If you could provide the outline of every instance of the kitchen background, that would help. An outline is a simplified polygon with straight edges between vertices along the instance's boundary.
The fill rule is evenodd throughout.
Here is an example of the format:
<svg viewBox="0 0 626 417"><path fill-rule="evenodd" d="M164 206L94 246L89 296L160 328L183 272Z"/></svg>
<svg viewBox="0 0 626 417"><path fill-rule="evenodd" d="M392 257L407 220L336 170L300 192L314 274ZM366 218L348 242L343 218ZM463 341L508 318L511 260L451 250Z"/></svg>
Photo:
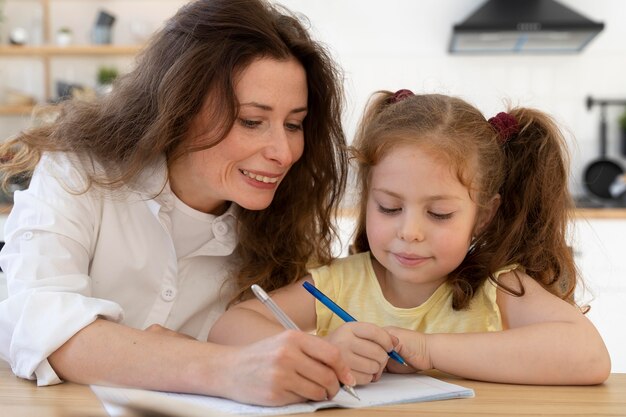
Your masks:
<svg viewBox="0 0 626 417"><path fill-rule="evenodd" d="M571 191L578 197L587 194L582 177L588 164L600 157L600 105L587 107L587 98L626 101L626 2L619 0L559 0L562 4L596 22L604 22L604 28L582 52L568 54L550 53L534 54L472 55L450 54L448 50L453 26L463 21L486 0L284 0L275 1L307 16L315 37L324 42L344 69L347 103L345 126L350 138L369 95L376 90L409 88L416 92L434 92L458 95L478 106L489 117L504 109L508 104L536 107L552 114L566 133L572 157ZM61 28L70 28L72 45L86 45L93 41L93 27L99 11L105 11L116 18L111 30L113 45L139 45L186 1L180 0L0 0L4 18L0 22L0 138L6 138L29 125L31 117L24 112L7 110L7 104L33 99L38 102L57 97L57 81L94 88L99 93L103 87L97 85L97 71L103 67L116 67L121 73L132 67L135 49L118 49L104 55L88 50L79 53L33 49L31 53L19 54L5 47L13 37L29 46L65 42L57 37ZM622 260L626 233L626 215L616 210L606 210L610 215L597 218L578 217L573 226L572 239L579 266L588 284L588 290L580 298L592 303L589 315L603 334L613 357L613 372L626 372L626 332L614 322L626 316L626 261ZM620 104L606 106L607 156L625 166L626 161L620 150L620 128L618 122L626 107ZM344 234L348 235L352 222L348 219L342 223ZM47 5L50 13L44 13L43 5Z"/></svg>
<svg viewBox="0 0 626 417"><path fill-rule="evenodd" d="M586 165L599 156L600 107L586 109L586 96L626 100L626 2L619 0L560 0L563 4L594 21L604 22L606 28L579 54L504 55L453 55L447 52L453 25L461 22L485 0L387 0L383 2L372 0L285 0L281 3L308 16L315 34L326 44L345 70L348 103L345 121L350 136L370 92L380 89L410 88L420 92L439 92L459 95L477 105L487 115L492 115L503 109L506 102L540 108L551 113L568 133L573 160L571 186L576 195L584 193L581 177ZM73 44L88 44L97 13L101 9L114 14L113 39L114 44L131 45L140 43L185 1L181 0L49 0L51 41L60 27L72 29ZM44 96L43 62L39 56L7 56L0 53L0 103L7 98L7 91L19 90L41 100ZM49 58L51 80L95 86L97 69L102 66L116 66L121 72L133 65L131 56L74 56L60 55ZM43 39L43 22L40 0L0 0L4 7L4 20L0 25L0 40L6 45L11 30L19 27L28 31L28 43L41 44ZM618 119L626 106L608 106L607 111L608 156L620 160ZM28 115L0 115L0 137L5 137L28 125Z"/></svg>

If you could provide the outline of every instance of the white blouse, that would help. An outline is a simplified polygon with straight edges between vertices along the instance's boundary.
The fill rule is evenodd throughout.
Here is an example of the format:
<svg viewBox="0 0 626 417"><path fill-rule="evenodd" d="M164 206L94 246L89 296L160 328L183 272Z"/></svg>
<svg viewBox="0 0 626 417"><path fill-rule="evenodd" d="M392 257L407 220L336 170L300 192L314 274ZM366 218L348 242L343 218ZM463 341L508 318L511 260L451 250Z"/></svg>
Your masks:
<svg viewBox="0 0 626 417"><path fill-rule="evenodd" d="M5 245L0 255L0 265L7 276L8 298L0 303L0 358L8 361L17 376L37 380L39 386L61 382L46 358L81 329L100 316L141 330L155 323L205 341L212 325L223 311L235 289L227 278L238 264L234 251L237 244L236 227L238 207L233 203L223 215L215 216L197 212L191 216L191 208L185 207L186 219L176 231L172 230L172 215L175 205L181 205L169 188L165 160L144 172L137 182L121 191L112 192L92 187L85 193L77 194L76 190L84 189L86 169L99 169L72 154L55 153L44 155L33 175L29 188L15 193L14 206L5 225ZM175 237L182 240L189 229L206 231L205 238L194 236L195 249L177 260Z"/></svg>

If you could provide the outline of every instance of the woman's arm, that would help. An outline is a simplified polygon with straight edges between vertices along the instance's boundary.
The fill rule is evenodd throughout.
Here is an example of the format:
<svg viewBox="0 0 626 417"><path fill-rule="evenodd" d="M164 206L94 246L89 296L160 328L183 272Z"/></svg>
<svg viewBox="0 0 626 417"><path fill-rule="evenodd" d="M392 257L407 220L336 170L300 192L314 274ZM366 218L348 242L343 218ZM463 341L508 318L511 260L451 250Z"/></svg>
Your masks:
<svg viewBox="0 0 626 417"><path fill-rule="evenodd" d="M117 301L125 298L133 308L151 303L154 286L150 287L152 257L163 257L165 253L135 240L131 246L116 227L124 227L143 237L155 228L153 223L129 222L128 217L134 209L135 220L145 218L144 205L124 204L119 211L110 205L106 210L108 223L103 224L104 200L98 191L74 194L63 185L79 183L82 177L65 153L44 158L33 176L28 190L16 193L14 206L7 224L7 242L0 257L9 284L9 297L0 304L0 358L10 361L13 370L19 376L38 380L38 384L60 383L59 378L80 383L114 385L215 395L258 404L275 405L333 396L339 389L338 379L347 384L354 384L350 371L336 348L315 337L299 332L287 332L262 342L244 347L220 346L182 337L173 337L171 332L144 331L120 324L124 310ZM139 285L125 287L123 276L130 281L139 277L127 271L117 275L110 265L127 263L148 277ZM100 252L101 256L94 262L93 252ZM63 184L56 179L56 173L64 178ZM93 277L94 270L99 268L100 273ZM119 219L114 213L124 213ZM96 290L98 280L102 289Z"/></svg>
<svg viewBox="0 0 626 417"><path fill-rule="evenodd" d="M496 382L556 385L578 384L582 385L603 383L610 374L610 359L602 338L591 322L575 307L551 294L530 277L517 272L526 293L521 298L510 295L501 290L497 290L497 302L501 311L504 330L499 332L454 334L434 334L426 335L395 328L388 330L400 339L399 352L415 369L426 369L435 368L445 372L468 378ZM512 272L500 276L500 281L514 288L521 284ZM391 370L395 369L395 364L389 364Z"/></svg>
<svg viewBox="0 0 626 417"><path fill-rule="evenodd" d="M110 384L168 391L194 393L224 397L247 403L267 405L279 405L302 401L307 399L318 400L334 396L339 388L339 381L353 386L355 382L337 349L320 339L302 332L288 332L245 347L223 346L201 342L183 337L173 337L168 333L137 330L108 321L99 319L79 332L49 357L49 362L62 379L86 384Z"/></svg>

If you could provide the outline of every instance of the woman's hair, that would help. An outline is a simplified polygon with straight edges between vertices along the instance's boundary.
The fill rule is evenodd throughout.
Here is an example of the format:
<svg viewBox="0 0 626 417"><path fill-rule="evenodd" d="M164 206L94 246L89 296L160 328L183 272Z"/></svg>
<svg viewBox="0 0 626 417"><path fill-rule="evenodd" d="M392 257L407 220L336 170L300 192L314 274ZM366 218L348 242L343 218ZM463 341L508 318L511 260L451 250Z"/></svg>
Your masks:
<svg viewBox="0 0 626 417"><path fill-rule="evenodd" d="M501 267L512 264L520 264L527 273L553 294L572 303L577 279L577 274L571 251L566 242L566 233L572 202L568 189L568 157L566 143L555 123L549 116L536 110L521 108L512 108L507 113L516 120L515 133L504 143L501 133L474 107L461 99L437 94L413 95L397 100L391 92L381 91L373 96L361 121L353 147L361 190L360 210L353 249L358 253L370 250L365 225L365 211L372 168L392 149L400 145L416 145L432 156L449 165L458 178L470 191L470 195L479 207L477 223L487 212L487 204L499 193L501 200L500 205L492 219L482 230L475 230L474 240L464 260L447 278L453 289L453 308L458 309L466 308L478 287L488 278L508 292L519 296L525 293L498 283L493 274Z"/></svg>
<svg viewBox="0 0 626 417"><path fill-rule="evenodd" d="M135 69L115 82L112 92L94 102L71 100L58 105L59 115L54 122L24 132L0 146L0 160L4 187L14 180L31 174L45 151L68 151L86 154L107 168L105 175L90 174L90 183L115 189L133 180L146 167L166 156L168 163L187 153L209 148L224 139L237 118L238 104L233 87L238 75L254 61L261 58L284 60L295 58L305 68L308 88L307 116L303 123L305 147L302 157L295 163L277 191L273 202L267 209L259 211L242 210L240 221L240 244L237 250L243 259L237 278L240 298L251 283L259 283L269 290L282 286L305 274L308 261L327 263L331 257L330 244L335 234L331 220L345 187L347 164L341 119L343 95L339 70L324 47L311 38L303 21L292 13L262 0L197 0L182 7L151 40L138 57ZM209 98L214 103L209 124L213 130L208 142L197 144L197 138L188 138L191 122Z"/></svg>

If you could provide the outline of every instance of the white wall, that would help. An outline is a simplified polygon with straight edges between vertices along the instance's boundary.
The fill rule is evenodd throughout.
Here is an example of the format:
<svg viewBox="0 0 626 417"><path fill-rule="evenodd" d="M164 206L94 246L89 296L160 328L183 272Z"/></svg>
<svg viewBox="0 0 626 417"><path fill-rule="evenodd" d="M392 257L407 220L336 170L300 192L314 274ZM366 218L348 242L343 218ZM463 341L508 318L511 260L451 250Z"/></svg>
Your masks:
<svg viewBox="0 0 626 417"><path fill-rule="evenodd" d="M317 36L326 43L345 69L349 108L346 126L351 134L369 94L379 89L409 88L419 92L439 92L461 96L479 107L488 116L503 110L506 98L515 104L536 107L551 113L568 133L571 140L573 163L572 191L577 194L582 192L580 181L581 172L589 161L599 156L599 107L587 112L585 101L587 95L602 98L626 98L626 2L619 0L559 0L564 4L593 20L605 22L605 28L582 53L573 55L517 56L471 56L449 55L447 51L452 25L463 20L485 0L340 0L336 1L282 0L282 4L307 15ZM609 155L618 158L618 133L616 119L623 108L609 108Z"/></svg>

